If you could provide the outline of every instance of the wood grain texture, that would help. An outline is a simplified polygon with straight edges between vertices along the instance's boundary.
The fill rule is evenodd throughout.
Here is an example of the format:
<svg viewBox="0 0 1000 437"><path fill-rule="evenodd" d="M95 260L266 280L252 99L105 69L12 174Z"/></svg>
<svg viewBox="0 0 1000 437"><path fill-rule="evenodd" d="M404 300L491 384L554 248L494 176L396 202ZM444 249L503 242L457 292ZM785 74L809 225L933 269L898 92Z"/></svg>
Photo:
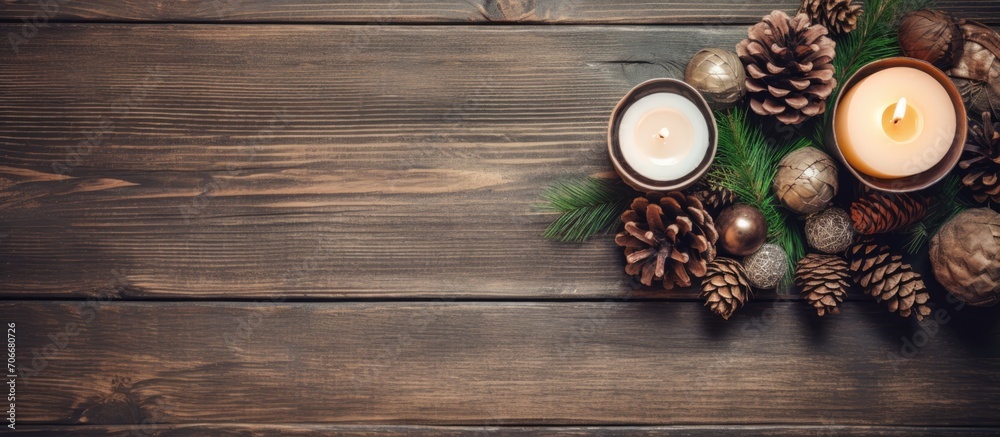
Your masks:
<svg viewBox="0 0 1000 437"><path fill-rule="evenodd" d="M521 437L540 436L590 437L595 436L638 437L656 436L701 437L758 435L800 437L804 435L908 437L959 435L969 437L994 436L1000 433L1000 428L917 427L853 426L786 426L772 425L750 426L714 426L708 425L670 426L596 427L533 427L505 426L501 427L374 425L285 425L205 424L165 425L149 424L144 425L52 426L25 426L4 435L43 436L70 433L75 436L124 437L152 436L161 437L197 437L209 435L218 437L313 436L361 437L372 436L482 436L495 435Z"/></svg>
<svg viewBox="0 0 1000 437"><path fill-rule="evenodd" d="M18 385L18 417L22 425L58 424L311 423L387 423L465 425L680 425L693 424L766 425L997 426L1000 422L1000 320L996 310L942 307L942 324L917 326L889 316L873 305L847 303L841 316L818 322L807 306L789 301L751 307L726 323L692 303L327 303L9 302L0 303L2 322L16 322L22 375Z"/></svg>
<svg viewBox="0 0 1000 437"><path fill-rule="evenodd" d="M680 76L687 59L703 46L733 46L746 31L741 27L634 27L113 25L64 24L41 31L16 54L6 52L0 75L0 239L0 295L76 297L103 294L132 298L306 298L329 297L598 298L630 296L619 249L606 237L581 246L544 241L540 235L553 216L536 208L543 188L562 178L609 171L605 138L609 111L630 87L651 77Z"/></svg>
<svg viewBox="0 0 1000 437"><path fill-rule="evenodd" d="M182 1L110 0L47 0L52 6L41 7L37 0L1 0L0 19L16 21L41 15L51 21L146 21L201 22L392 23L539 23L648 24L680 23L695 24L717 23L724 24L747 24L755 22L775 8L793 13L800 3L793 0L715 0L704 2L685 0L621 1L581 0L395 0L358 1L332 0L197 0ZM961 17L992 23L1000 22L1000 4L992 0L942 0L937 2L937 7Z"/></svg>

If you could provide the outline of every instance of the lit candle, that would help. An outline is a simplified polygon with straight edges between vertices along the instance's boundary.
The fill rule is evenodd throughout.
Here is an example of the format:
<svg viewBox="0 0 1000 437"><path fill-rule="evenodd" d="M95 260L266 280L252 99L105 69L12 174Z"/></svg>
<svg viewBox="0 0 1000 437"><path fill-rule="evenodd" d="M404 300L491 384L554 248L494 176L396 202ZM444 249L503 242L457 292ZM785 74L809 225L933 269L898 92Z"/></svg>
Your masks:
<svg viewBox="0 0 1000 437"><path fill-rule="evenodd" d="M664 191L683 188L691 183L706 170L714 156L715 146L715 124L707 104L695 90L682 82L670 79L659 79L639 85L622 100L612 117L609 135L609 146L613 163L626 182L638 189L646 191Z"/></svg>
<svg viewBox="0 0 1000 437"><path fill-rule="evenodd" d="M908 66L896 66L874 72L846 91L837 108L835 126L838 146L848 164L856 170L869 176L885 179L898 179L926 172L944 159L952 147L958 127L958 115L952 97L944 84L926 71Z"/></svg>

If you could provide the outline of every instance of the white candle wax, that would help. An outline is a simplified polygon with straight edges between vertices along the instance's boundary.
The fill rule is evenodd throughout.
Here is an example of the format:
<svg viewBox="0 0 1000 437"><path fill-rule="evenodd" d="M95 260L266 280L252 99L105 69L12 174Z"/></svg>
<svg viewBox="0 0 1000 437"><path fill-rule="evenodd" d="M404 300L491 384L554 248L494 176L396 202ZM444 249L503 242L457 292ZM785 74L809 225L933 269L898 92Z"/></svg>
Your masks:
<svg viewBox="0 0 1000 437"><path fill-rule="evenodd" d="M937 164L948 152L956 134L957 116L952 101L943 85L930 75L917 69L908 67L892 67L872 74L847 91L838 108L836 129L838 146L849 164L857 170L870 176L888 179L895 179L922 173Z"/></svg>
<svg viewBox="0 0 1000 437"><path fill-rule="evenodd" d="M627 108L621 119L619 130L619 143L624 161L638 174L655 181L672 181L680 179L695 171L709 150L709 127L706 119L695 103L680 95L669 93L654 93L640 99Z"/></svg>

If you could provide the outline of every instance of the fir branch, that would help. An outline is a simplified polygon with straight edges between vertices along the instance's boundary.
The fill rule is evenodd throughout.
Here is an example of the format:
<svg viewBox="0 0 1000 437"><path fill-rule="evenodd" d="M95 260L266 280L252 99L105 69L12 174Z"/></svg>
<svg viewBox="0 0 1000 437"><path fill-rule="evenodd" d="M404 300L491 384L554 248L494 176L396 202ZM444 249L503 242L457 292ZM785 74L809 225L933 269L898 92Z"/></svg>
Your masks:
<svg viewBox="0 0 1000 437"><path fill-rule="evenodd" d="M617 228L620 216L637 194L619 181L586 177L556 183L543 194L544 204L540 206L545 210L559 212L559 216L549 225L544 234L545 238L562 241L582 242L599 233L609 233Z"/></svg>
<svg viewBox="0 0 1000 437"><path fill-rule="evenodd" d="M794 264L805 255L804 236L793 215L781 207L772 190L772 183L777 171L777 164L791 151L811 145L810 140L800 137L795 141L783 144L775 144L764 135L758 124L749 122L747 110L739 108L724 112L716 111L718 129L718 148L715 161L708 176L711 182L734 192L740 200L757 208L762 212L768 224L769 239L783 248L788 253L790 270L794 269Z"/></svg>
<svg viewBox="0 0 1000 437"><path fill-rule="evenodd" d="M921 251L937 230L949 220L963 210L977 206L972 201L966 198L962 192L961 178L953 174L937 185L936 192L930 194L935 200L935 206L930 209L929 213L925 218L910 226L903 232L905 236L905 248L910 254L915 254Z"/></svg>

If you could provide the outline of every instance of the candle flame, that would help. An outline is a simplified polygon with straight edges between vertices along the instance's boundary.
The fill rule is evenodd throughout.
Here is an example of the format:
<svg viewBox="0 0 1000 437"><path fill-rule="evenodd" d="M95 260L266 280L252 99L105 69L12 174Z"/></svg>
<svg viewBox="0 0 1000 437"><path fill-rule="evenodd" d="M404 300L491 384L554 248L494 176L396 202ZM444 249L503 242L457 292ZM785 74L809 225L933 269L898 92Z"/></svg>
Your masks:
<svg viewBox="0 0 1000 437"><path fill-rule="evenodd" d="M901 97L897 103L894 112L892 120L892 124L896 124L903 119L906 113L906 109L907 103L905 97Z"/></svg>
<svg viewBox="0 0 1000 437"><path fill-rule="evenodd" d="M660 129L658 133L659 138L664 139L666 139L669 135L669 130L665 127L661 129Z"/></svg>

